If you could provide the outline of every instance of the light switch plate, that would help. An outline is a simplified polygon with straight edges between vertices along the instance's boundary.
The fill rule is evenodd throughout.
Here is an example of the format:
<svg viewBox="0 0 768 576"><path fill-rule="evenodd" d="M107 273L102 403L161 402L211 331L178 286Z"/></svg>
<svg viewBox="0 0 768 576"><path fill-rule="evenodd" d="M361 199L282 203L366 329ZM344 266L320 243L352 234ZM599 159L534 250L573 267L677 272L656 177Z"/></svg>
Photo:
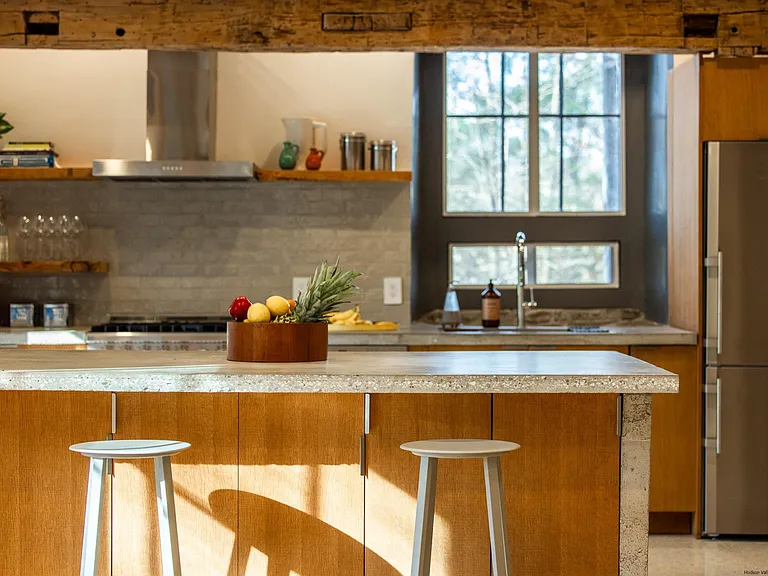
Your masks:
<svg viewBox="0 0 768 576"><path fill-rule="evenodd" d="M403 302L402 287L402 277L385 277L383 280L384 304L387 305L401 305Z"/></svg>
<svg viewBox="0 0 768 576"><path fill-rule="evenodd" d="M294 300L298 298L299 292L304 292L310 278L308 277L293 277L292 282L292 297Z"/></svg>

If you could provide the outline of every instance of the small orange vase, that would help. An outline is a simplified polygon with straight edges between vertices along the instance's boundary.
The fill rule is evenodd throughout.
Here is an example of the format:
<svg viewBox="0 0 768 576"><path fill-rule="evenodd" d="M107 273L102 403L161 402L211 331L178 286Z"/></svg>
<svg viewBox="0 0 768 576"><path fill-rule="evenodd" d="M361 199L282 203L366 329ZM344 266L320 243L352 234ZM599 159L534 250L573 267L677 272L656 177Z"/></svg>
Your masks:
<svg viewBox="0 0 768 576"><path fill-rule="evenodd" d="M321 166L322 160L326 152L317 149L313 147L310 150L310 152L305 162L306 170L318 170Z"/></svg>

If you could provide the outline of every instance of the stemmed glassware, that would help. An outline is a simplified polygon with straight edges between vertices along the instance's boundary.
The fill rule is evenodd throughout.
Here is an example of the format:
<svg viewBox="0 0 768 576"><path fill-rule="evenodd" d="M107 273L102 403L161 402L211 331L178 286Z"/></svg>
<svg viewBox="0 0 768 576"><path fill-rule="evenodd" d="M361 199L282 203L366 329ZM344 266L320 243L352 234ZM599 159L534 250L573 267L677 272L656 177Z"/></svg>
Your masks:
<svg viewBox="0 0 768 576"><path fill-rule="evenodd" d="M39 213L33 221L26 216L22 216L19 221L19 226L16 233L18 258L23 261L34 260L48 261L55 260L81 260L85 258L86 227L82 220L77 216L62 215L58 216L44 216Z"/></svg>
<svg viewBox="0 0 768 576"><path fill-rule="evenodd" d="M22 216L19 221L19 226L16 234L17 238L17 246L18 258L23 261L28 261L33 259L33 232L31 220L26 216Z"/></svg>

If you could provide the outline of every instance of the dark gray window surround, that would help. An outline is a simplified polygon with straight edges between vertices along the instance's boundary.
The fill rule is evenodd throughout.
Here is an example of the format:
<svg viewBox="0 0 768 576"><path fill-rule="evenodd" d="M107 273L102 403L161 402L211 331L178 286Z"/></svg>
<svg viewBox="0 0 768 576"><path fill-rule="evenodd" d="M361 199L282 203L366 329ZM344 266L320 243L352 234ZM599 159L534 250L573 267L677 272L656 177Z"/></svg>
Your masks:
<svg viewBox="0 0 768 576"><path fill-rule="evenodd" d="M626 55L624 63L626 216L563 216L443 217L444 131L445 99L444 77L445 59L444 54L416 54L415 65L414 122L414 191L412 199L412 317L417 318L429 311L442 307L448 279L448 247L451 242L468 242L513 243L517 230L524 230L530 242L565 242L614 241L620 244L620 288L536 290L536 298L540 306L560 308L617 307L645 308L646 274L646 167L647 129L646 92L652 56ZM479 308L478 290L458 290L462 308ZM515 308L515 293L504 293L504 307Z"/></svg>

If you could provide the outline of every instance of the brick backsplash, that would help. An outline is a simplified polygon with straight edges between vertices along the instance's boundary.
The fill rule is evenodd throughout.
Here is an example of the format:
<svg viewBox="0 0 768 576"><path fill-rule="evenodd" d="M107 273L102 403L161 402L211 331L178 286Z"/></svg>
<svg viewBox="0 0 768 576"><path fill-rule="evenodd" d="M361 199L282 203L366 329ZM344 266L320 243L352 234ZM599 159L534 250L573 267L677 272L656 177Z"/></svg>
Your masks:
<svg viewBox="0 0 768 576"><path fill-rule="evenodd" d="M364 318L408 323L410 319L410 186L406 184L230 183L165 183L96 181L92 182L0 182L0 194L5 198L11 231L11 255L15 246L14 228L20 215L77 213L89 228L88 258L110 262L110 274L42 276L0 275L0 317L7 326L9 302L73 302L76 322L82 325L105 321L108 315L188 314L224 315L232 298L240 294L262 301L272 293L290 294L293 276L308 276L321 260L339 257L344 265L362 271L360 304ZM382 278L389 276L402 276L404 303L399 306L383 306Z"/></svg>

